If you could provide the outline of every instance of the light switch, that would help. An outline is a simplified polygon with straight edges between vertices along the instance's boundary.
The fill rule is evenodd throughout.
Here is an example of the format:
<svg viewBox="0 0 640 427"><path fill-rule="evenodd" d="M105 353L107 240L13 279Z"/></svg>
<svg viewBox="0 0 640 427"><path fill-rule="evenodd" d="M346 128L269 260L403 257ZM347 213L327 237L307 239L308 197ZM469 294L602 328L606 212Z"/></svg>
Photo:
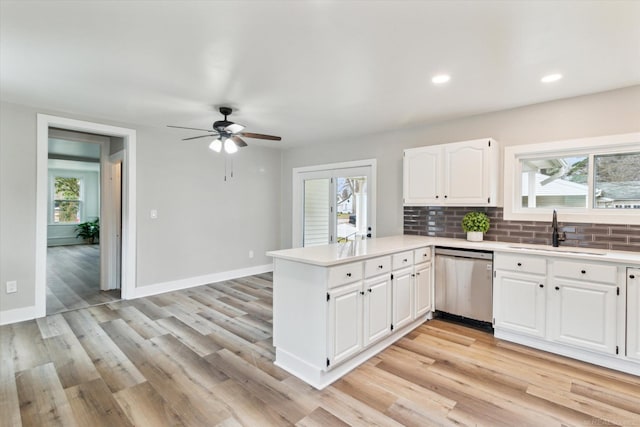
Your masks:
<svg viewBox="0 0 640 427"><path fill-rule="evenodd" d="M157 219L158 217L158 211L156 209L152 209L151 211L150 209L150 218L153 219Z"/></svg>

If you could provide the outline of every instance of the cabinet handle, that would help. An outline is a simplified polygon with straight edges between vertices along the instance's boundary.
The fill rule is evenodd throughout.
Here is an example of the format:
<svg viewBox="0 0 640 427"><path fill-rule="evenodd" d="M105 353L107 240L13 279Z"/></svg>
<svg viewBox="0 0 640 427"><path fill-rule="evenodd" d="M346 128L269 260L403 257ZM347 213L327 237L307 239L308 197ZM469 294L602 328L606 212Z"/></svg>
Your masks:
<svg viewBox="0 0 640 427"><path fill-rule="evenodd" d="M557 286L555 286L555 290L559 290L561 289Z"/></svg>
<svg viewBox="0 0 640 427"><path fill-rule="evenodd" d="M368 292L371 293L372 291L371 287L370 289L369 287Z"/></svg>
<svg viewBox="0 0 640 427"><path fill-rule="evenodd" d="M350 272L346 274L347 277L351 277L351 273Z"/></svg>
<svg viewBox="0 0 640 427"><path fill-rule="evenodd" d="M417 272L416 275L420 275L420 272Z"/></svg>
<svg viewBox="0 0 640 427"><path fill-rule="evenodd" d="M539 284L540 289L541 288L544 288L544 285L543 284Z"/></svg>
<svg viewBox="0 0 640 427"><path fill-rule="evenodd" d="M635 279L635 275L630 275L629 278L631 279Z"/></svg>
<svg viewBox="0 0 640 427"><path fill-rule="evenodd" d="M445 195L444 198L447 198L449 196Z"/></svg>
<svg viewBox="0 0 640 427"><path fill-rule="evenodd" d="M383 265L379 265L378 267L379 269L383 269Z"/></svg>
<svg viewBox="0 0 640 427"><path fill-rule="evenodd" d="M581 270L582 275L583 274L586 274L586 270Z"/></svg>
<svg viewBox="0 0 640 427"><path fill-rule="evenodd" d="M403 259L403 263L409 262L408 261L408 259Z"/></svg>
<svg viewBox="0 0 640 427"><path fill-rule="evenodd" d="M435 198L439 198L438 194L437 196L436 194Z"/></svg>
<svg viewBox="0 0 640 427"><path fill-rule="evenodd" d="M518 267L522 266L522 264L523 263L519 262L517 264Z"/></svg>
<svg viewBox="0 0 640 427"><path fill-rule="evenodd" d="M364 295L365 294L364 291L360 291L360 293L359 291L360 295Z"/></svg>

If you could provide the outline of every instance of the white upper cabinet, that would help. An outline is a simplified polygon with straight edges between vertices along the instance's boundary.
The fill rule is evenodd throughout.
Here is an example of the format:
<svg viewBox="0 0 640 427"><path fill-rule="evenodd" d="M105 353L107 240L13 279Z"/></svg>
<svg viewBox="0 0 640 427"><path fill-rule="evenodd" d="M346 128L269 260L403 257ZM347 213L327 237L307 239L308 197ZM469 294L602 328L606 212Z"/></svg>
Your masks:
<svg viewBox="0 0 640 427"><path fill-rule="evenodd" d="M499 147L496 141L489 138L404 150L403 189L404 205L410 205L491 206L496 206L498 202Z"/></svg>

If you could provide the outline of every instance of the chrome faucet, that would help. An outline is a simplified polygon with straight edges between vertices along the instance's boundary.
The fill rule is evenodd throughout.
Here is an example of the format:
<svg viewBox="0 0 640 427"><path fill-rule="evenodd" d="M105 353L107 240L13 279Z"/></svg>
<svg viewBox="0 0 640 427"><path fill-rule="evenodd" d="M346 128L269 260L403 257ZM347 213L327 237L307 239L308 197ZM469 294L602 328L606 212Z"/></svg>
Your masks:
<svg viewBox="0 0 640 427"><path fill-rule="evenodd" d="M565 241L566 239L566 232L562 232L562 234L559 233L558 228L557 217L557 213L555 209L553 210L552 227L552 246L555 247L559 247L559 242L561 241Z"/></svg>

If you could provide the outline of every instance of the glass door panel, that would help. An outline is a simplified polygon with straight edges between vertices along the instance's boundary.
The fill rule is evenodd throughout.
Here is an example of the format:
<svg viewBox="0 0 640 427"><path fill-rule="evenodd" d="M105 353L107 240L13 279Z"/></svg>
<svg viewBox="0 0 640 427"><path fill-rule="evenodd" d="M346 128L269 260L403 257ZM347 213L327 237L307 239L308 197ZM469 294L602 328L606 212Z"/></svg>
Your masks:
<svg viewBox="0 0 640 427"><path fill-rule="evenodd" d="M303 183L304 188L303 191L303 247L329 244L331 235L330 230L330 203L330 178L321 178L317 179L305 179Z"/></svg>
<svg viewBox="0 0 640 427"><path fill-rule="evenodd" d="M335 178L336 190L336 199L335 216L337 243L358 239L367 234L367 176L340 176Z"/></svg>

